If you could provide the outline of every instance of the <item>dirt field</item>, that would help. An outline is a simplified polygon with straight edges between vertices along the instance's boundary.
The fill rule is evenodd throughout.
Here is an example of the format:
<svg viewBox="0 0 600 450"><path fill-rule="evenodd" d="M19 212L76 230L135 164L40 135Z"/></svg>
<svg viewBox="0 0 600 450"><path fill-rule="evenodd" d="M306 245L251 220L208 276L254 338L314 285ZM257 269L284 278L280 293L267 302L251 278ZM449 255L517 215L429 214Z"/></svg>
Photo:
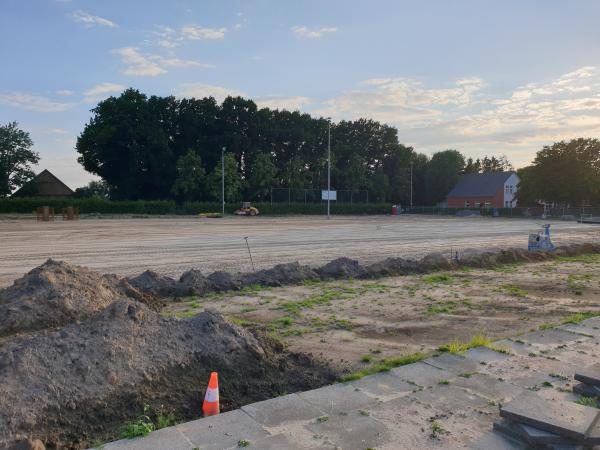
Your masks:
<svg viewBox="0 0 600 450"><path fill-rule="evenodd" d="M72 222L38 223L32 220L0 220L0 286L5 286L49 257L120 275L135 275L149 268L165 275L176 276L195 266L205 272L216 270L251 270L244 238L248 235L256 268L270 267L276 263L298 261L302 264L318 264L344 255L367 262L383 259L388 256L417 256L436 251L449 253L451 248L461 250L513 246L526 246L528 232L538 228L540 220L409 216L387 217L383 216L323 218L304 216L300 217L233 217L224 219L176 218L110 219L88 219ZM573 222L555 222L552 227L554 239L558 244L597 241L600 230L599 226L578 224Z"/></svg>
<svg viewBox="0 0 600 450"><path fill-rule="evenodd" d="M480 332L495 340L558 323L573 314L583 312L600 312L600 255L583 255L542 263L518 264L500 267L493 270L473 269L435 274L384 278L376 281L359 280L309 283L299 286L264 289L246 289L244 293L212 295L169 304L164 314L185 317L192 316L205 309L215 309L236 323L251 327L258 324L288 344L291 350L312 354L339 370L350 371L360 370L386 357L416 352L429 352L441 345L456 340L467 341Z"/></svg>

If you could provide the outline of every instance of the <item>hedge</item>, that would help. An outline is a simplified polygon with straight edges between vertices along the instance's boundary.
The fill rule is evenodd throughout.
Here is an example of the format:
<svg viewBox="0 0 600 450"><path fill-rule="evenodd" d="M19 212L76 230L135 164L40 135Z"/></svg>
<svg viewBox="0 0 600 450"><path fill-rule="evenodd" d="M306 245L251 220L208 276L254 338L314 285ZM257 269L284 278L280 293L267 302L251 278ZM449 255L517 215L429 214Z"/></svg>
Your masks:
<svg viewBox="0 0 600 450"><path fill-rule="evenodd" d="M59 214L64 207L72 206L79 209L80 214L127 214L134 215L138 214L149 215L193 215L203 212L221 212L221 206L220 202L190 202L179 205L173 201L163 200L146 201L142 200L130 201L114 201L98 198L10 198L8 199L0 199L0 213L20 213L24 214L32 213L40 206L48 206L55 209L55 213ZM326 214L326 203L309 204L311 203L252 203L264 215L288 215L292 214L305 215L321 215ZM331 202L331 214L389 214L390 205L385 203L372 203L368 204L358 203L337 203ZM240 207L239 203L226 204L225 212L230 214Z"/></svg>

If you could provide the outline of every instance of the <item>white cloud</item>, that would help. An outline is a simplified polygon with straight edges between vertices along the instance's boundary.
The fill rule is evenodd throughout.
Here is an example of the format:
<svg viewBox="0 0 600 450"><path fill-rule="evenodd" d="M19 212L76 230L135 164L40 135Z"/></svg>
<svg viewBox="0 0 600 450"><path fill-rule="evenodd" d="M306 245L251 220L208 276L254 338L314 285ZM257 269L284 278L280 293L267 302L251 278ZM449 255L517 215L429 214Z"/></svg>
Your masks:
<svg viewBox="0 0 600 450"><path fill-rule="evenodd" d="M57 95L62 96L72 96L74 93L74 91L66 89L62 89L64 90L59 90L55 92Z"/></svg>
<svg viewBox="0 0 600 450"><path fill-rule="evenodd" d="M181 28L181 32L182 36L188 39L193 40L207 40L224 39L227 29L223 27L219 29L202 27L197 25L188 25Z"/></svg>
<svg viewBox="0 0 600 450"><path fill-rule="evenodd" d="M63 103L54 101L46 97L35 94L18 92L11 92L13 93L0 94L0 104L5 104L16 108L38 112L59 112L66 111L74 105L73 103Z"/></svg>
<svg viewBox="0 0 600 450"><path fill-rule="evenodd" d="M313 39L322 37L326 34L333 33L338 31L338 27L325 27L317 29L310 29L305 26L292 26L291 31L298 36L304 38L309 38Z"/></svg>
<svg viewBox="0 0 600 450"><path fill-rule="evenodd" d="M118 93L124 90L125 86L120 84L114 83L105 82L97 84L84 92L84 101L88 103L96 103L106 98L111 94Z"/></svg>
<svg viewBox="0 0 600 450"><path fill-rule="evenodd" d="M276 96L270 96L255 99L256 104L261 108L267 107L265 108L293 111L299 110L309 104L313 102L310 98L302 96L292 96L288 97Z"/></svg>
<svg viewBox="0 0 600 450"><path fill-rule="evenodd" d="M97 25L102 26L113 28L118 26L117 24L107 19L89 14L81 10L77 10L70 14L70 16L75 22L82 23L87 27L92 27Z"/></svg>
<svg viewBox="0 0 600 450"><path fill-rule="evenodd" d="M52 128L48 129L48 131L53 134L63 135L68 133L67 130L60 128Z"/></svg>
<svg viewBox="0 0 600 450"><path fill-rule="evenodd" d="M200 98L213 96L219 102L228 96L247 96L244 92L233 89L217 86L199 83L183 83L177 93L178 97L185 97L189 98L191 97Z"/></svg>
<svg viewBox="0 0 600 450"><path fill-rule="evenodd" d="M154 54L149 54L141 53L137 47L126 47L118 49L112 51L120 56L125 66L123 73L127 75L142 76L155 76L167 73L166 67L175 67L180 68L189 67L214 68L212 64L207 64L192 60L187 60L174 57L169 58Z"/></svg>

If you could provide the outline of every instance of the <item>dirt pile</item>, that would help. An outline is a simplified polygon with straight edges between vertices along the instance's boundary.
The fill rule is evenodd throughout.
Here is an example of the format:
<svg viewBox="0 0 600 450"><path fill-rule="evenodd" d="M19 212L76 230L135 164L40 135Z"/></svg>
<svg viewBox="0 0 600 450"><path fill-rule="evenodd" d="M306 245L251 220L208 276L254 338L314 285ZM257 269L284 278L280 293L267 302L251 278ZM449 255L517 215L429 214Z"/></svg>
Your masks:
<svg viewBox="0 0 600 450"><path fill-rule="evenodd" d="M146 293L137 290L126 281L112 275L102 275L89 269L49 259L42 265L32 270L9 287L0 290L0 336L58 326L84 319L90 315L102 310L115 300L128 297L155 307L158 301Z"/></svg>
<svg viewBox="0 0 600 450"><path fill-rule="evenodd" d="M5 338L0 350L0 448L21 439L40 439L49 448L83 449L96 439L105 440L117 438L124 423L138 417L146 403L150 406L151 416L157 411L173 411L177 420L187 420L199 417L202 393L211 371L219 371L222 408L228 409L288 392L313 388L332 381L335 375L328 369L314 363L308 357L286 354L277 344L253 335L249 331L228 323L217 313L206 311L193 318L182 320L163 317L138 301L120 299L84 321L67 325L61 329Z"/></svg>

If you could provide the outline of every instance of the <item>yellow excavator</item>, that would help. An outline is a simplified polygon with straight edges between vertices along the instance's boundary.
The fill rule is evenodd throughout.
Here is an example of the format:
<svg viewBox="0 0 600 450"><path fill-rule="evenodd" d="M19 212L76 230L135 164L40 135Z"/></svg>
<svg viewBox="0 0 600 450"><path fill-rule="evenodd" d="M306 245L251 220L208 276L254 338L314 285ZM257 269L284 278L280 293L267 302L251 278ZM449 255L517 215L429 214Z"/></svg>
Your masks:
<svg viewBox="0 0 600 450"><path fill-rule="evenodd" d="M255 207L251 206L251 202L243 202L241 208L237 209L234 213L234 214L242 216L255 216L259 215L259 210Z"/></svg>

